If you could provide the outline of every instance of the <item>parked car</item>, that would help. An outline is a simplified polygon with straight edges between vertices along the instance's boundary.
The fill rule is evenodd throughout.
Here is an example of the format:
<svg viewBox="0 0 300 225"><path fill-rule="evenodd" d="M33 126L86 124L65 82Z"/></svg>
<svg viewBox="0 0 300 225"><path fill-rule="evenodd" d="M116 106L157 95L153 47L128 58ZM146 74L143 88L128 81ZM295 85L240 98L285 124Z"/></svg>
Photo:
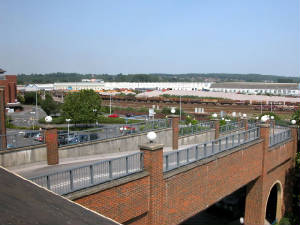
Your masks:
<svg viewBox="0 0 300 225"><path fill-rule="evenodd" d="M26 132L24 136L24 138L29 138L33 137L38 134L40 133L37 131L28 131L30 132Z"/></svg>
<svg viewBox="0 0 300 225"><path fill-rule="evenodd" d="M126 125L123 125L125 126L120 127L120 132L124 134L128 134L133 133L137 130L135 129L137 128Z"/></svg>
<svg viewBox="0 0 300 225"><path fill-rule="evenodd" d="M44 138L42 134L40 133L39 133L35 135L34 138L35 141L43 142Z"/></svg>
<svg viewBox="0 0 300 225"><path fill-rule="evenodd" d="M112 114L107 117L114 118L119 118L119 115L117 114Z"/></svg>

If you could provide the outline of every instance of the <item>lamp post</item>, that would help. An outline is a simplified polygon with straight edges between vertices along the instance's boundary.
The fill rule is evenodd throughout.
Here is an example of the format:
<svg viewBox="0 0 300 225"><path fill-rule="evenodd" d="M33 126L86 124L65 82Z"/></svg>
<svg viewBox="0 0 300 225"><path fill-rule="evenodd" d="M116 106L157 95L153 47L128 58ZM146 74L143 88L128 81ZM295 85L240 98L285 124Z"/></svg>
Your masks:
<svg viewBox="0 0 300 225"><path fill-rule="evenodd" d="M68 131L68 142L69 140L69 124L71 120L72 119L66 119Z"/></svg>
<svg viewBox="0 0 300 225"><path fill-rule="evenodd" d="M95 114L96 118L96 125L98 125L97 116L97 109L93 109L93 111L96 115Z"/></svg>
<svg viewBox="0 0 300 225"><path fill-rule="evenodd" d="M181 120L181 113L182 115L181 110L181 94L180 97L180 122Z"/></svg>
<svg viewBox="0 0 300 225"><path fill-rule="evenodd" d="M110 94L110 116L111 114L111 92Z"/></svg>
<svg viewBox="0 0 300 225"><path fill-rule="evenodd" d="M33 123L36 123L38 117L37 113L38 115L37 108L37 92L38 88L35 84L36 93L36 97L35 98L36 102L35 107L35 122Z"/></svg>

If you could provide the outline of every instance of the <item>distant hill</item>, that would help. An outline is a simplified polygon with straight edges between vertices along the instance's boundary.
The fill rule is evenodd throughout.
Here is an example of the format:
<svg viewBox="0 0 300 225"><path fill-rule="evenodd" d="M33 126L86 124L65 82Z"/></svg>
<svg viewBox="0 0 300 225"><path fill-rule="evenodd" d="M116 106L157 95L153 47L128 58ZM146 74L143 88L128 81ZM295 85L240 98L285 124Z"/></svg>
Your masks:
<svg viewBox="0 0 300 225"><path fill-rule="evenodd" d="M165 74L161 73L143 74L134 74L124 75L120 74L116 75L102 74L89 74L67 73L57 72L59 73L39 74L32 74L28 75L24 74L18 74L18 84L46 83L61 82L79 82L83 79L92 79L90 78L101 79L107 82L231 82L235 81L254 82L267 82L290 83L300 83L300 77L291 77L271 75L251 74L237 74L215 73L198 73L176 74Z"/></svg>

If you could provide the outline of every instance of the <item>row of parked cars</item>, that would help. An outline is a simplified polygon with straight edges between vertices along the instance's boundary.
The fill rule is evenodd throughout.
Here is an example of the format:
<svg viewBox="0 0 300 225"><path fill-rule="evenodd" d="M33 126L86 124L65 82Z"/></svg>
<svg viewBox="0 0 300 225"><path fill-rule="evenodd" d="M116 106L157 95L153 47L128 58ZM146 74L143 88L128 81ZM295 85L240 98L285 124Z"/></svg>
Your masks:
<svg viewBox="0 0 300 225"><path fill-rule="evenodd" d="M58 134L58 143L59 145L72 144L81 142L85 142L89 141L96 140L99 138L97 133L80 134L70 133L69 134L65 131L59 131Z"/></svg>

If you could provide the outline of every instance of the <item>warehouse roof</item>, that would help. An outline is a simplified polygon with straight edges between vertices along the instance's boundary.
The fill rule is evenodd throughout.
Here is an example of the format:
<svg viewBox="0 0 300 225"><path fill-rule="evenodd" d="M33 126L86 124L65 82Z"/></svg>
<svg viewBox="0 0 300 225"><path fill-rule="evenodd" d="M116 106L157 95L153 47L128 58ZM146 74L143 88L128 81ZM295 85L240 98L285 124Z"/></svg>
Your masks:
<svg viewBox="0 0 300 225"><path fill-rule="evenodd" d="M225 88L244 89L283 89L294 90L299 89L297 83L271 83L253 82L226 82L222 83L213 83L211 86L211 88Z"/></svg>

